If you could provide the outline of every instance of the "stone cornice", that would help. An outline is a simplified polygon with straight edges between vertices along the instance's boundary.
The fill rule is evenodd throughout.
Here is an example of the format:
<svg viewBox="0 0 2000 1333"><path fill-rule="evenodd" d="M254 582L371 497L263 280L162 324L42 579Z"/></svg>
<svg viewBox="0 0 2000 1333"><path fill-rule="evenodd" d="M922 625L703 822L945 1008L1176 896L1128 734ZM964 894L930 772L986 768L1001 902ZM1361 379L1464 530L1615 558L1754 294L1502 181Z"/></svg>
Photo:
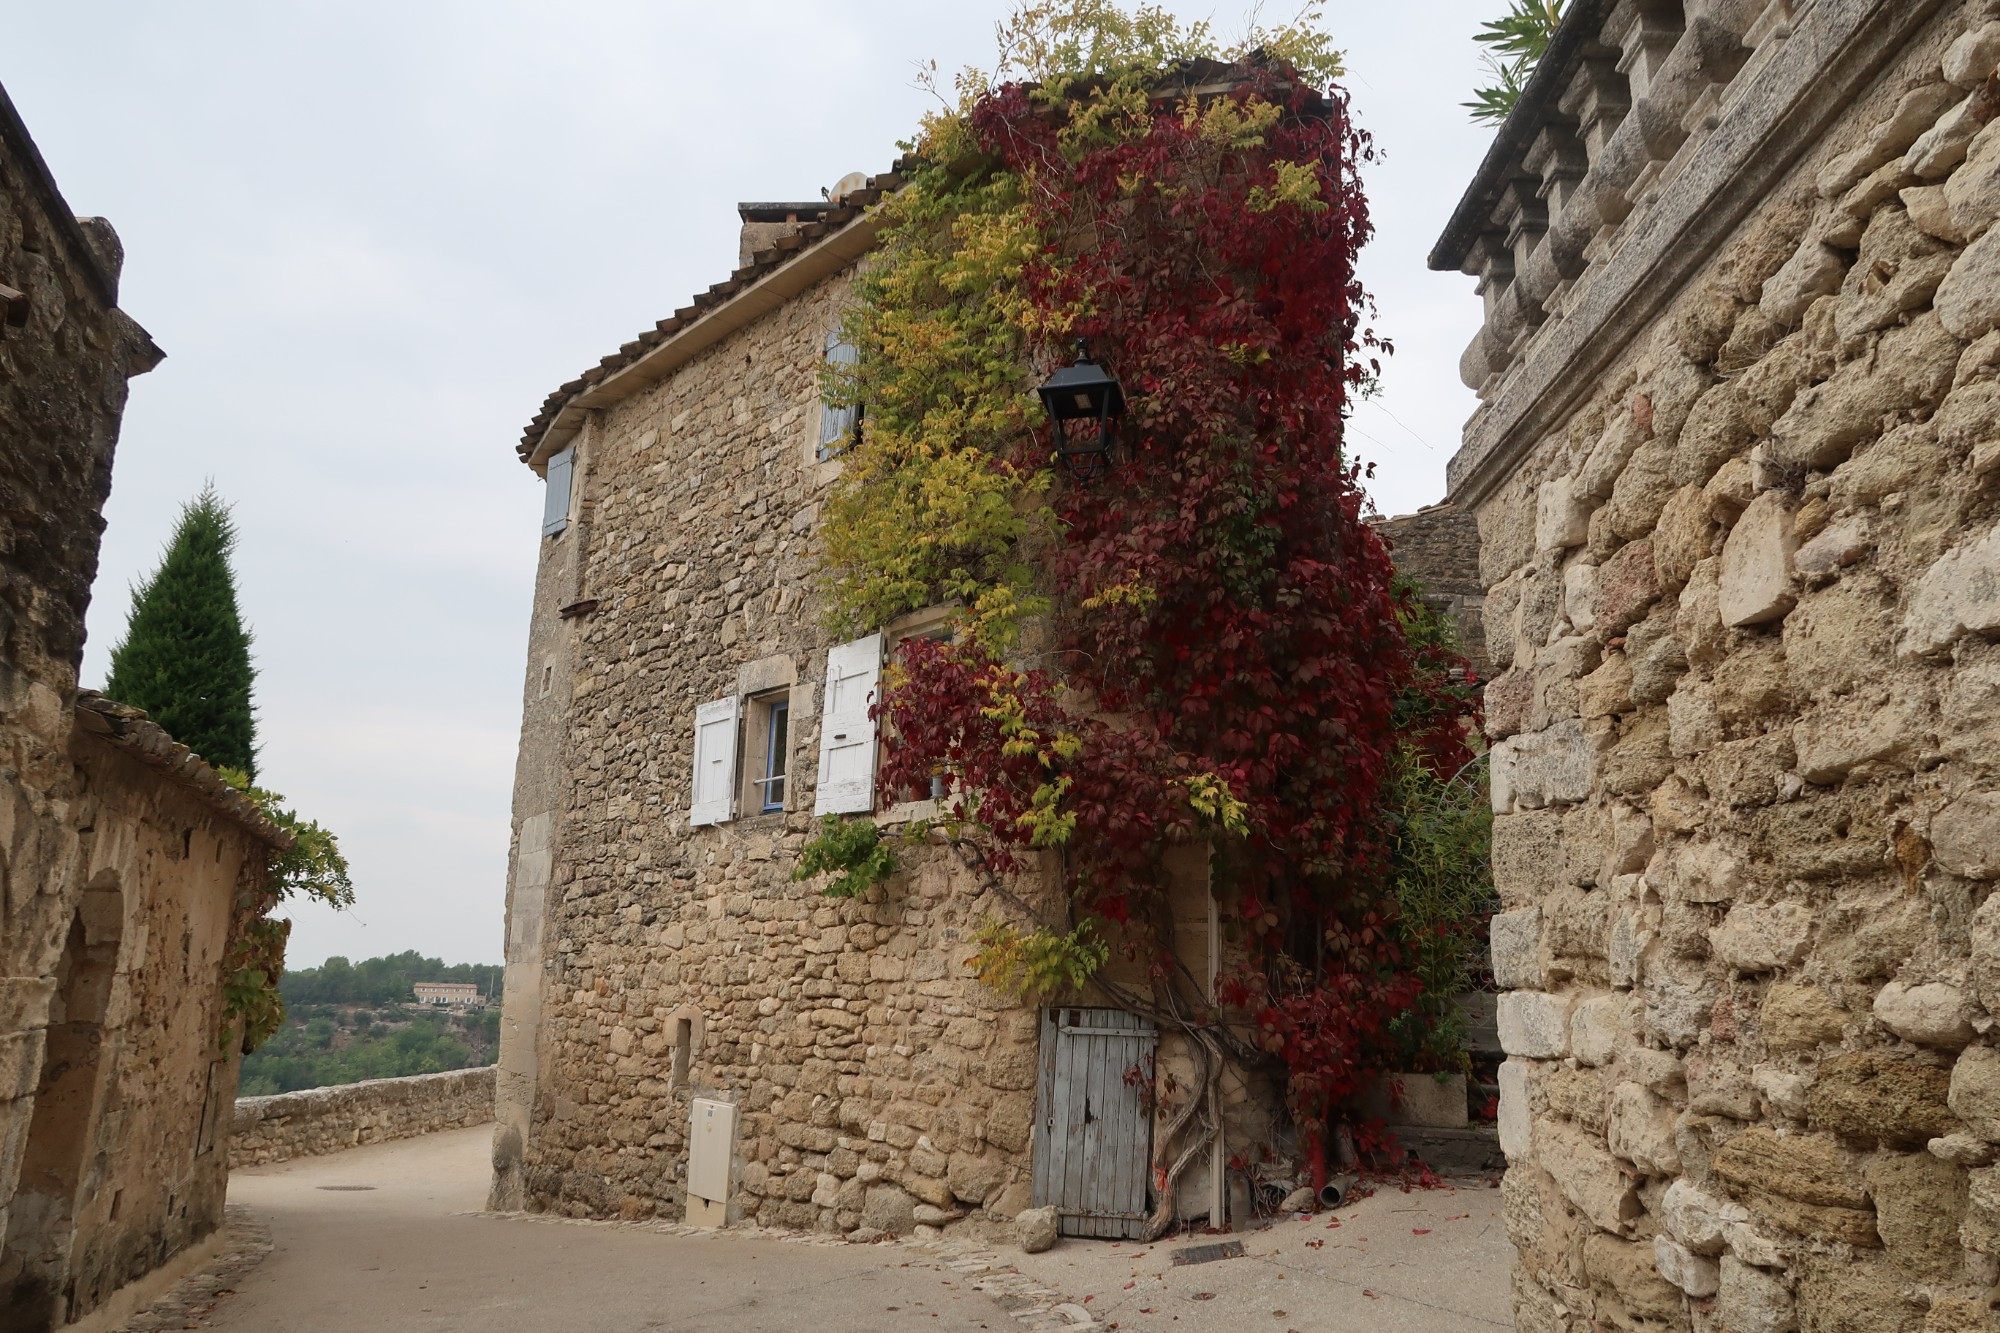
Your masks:
<svg viewBox="0 0 2000 1333"><path fill-rule="evenodd" d="M1560 314L1538 331L1468 426L1464 445L1447 466L1448 496L1460 505L1477 505L1500 485L1528 452L1596 383L1599 375L1711 260L1728 238L1911 37L1941 8L1944 0L1816 0L1769 55L1733 86L1712 130L1689 150L1671 181L1624 223L1614 250L1577 277Z"/></svg>

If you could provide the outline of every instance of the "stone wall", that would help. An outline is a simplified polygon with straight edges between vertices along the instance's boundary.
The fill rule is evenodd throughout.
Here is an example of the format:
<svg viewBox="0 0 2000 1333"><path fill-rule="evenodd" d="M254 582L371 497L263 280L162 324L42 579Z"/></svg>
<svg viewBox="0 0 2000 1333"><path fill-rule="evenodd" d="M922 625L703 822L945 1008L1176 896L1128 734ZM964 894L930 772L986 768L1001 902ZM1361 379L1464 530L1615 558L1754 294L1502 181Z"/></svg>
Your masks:
<svg viewBox="0 0 2000 1333"><path fill-rule="evenodd" d="M0 352L0 773L0 1088L0 1326L30 1333L75 1318L212 1230L221 1220L226 1174L221 1117L236 1084L222 1013L221 970L237 888L263 878L271 851L285 841L197 759L138 714L77 693L83 627L128 377L153 368L162 354L116 304L121 247L107 223L73 217L7 97L0 92Z"/></svg>
<svg viewBox="0 0 2000 1333"><path fill-rule="evenodd" d="M1426 598L1453 621L1462 650L1483 678L1507 665L1491 666L1486 649L1483 608L1485 588L1479 574L1479 535L1475 514L1444 501L1410 514L1376 521L1376 528L1389 542L1396 571L1419 582Z"/></svg>
<svg viewBox="0 0 2000 1333"><path fill-rule="evenodd" d="M236 1099L228 1163L234 1169L341 1151L352 1147L490 1123L494 1118L495 1068L491 1066Z"/></svg>
<svg viewBox="0 0 2000 1333"><path fill-rule="evenodd" d="M1457 498L1480 517L1490 652L1510 669L1489 687L1496 884L1505 905L1492 930L1503 1045L1501 1125L1520 1329L1949 1330L1989 1328L2000 1252L2000 875L2000 211L2000 28L1986 4L1818 3L1740 29L1736 83L1709 93L1620 225L1599 233L1539 332L1498 341L1491 319L1471 368L1486 400L1453 467ZM1674 32L1626 59L1655 76L1628 105L1687 96L1658 73L1678 52ZM1615 50L1618 24L1641 6L1579 8ZM1690 228L1726 230L1690 256Z"/></svg>

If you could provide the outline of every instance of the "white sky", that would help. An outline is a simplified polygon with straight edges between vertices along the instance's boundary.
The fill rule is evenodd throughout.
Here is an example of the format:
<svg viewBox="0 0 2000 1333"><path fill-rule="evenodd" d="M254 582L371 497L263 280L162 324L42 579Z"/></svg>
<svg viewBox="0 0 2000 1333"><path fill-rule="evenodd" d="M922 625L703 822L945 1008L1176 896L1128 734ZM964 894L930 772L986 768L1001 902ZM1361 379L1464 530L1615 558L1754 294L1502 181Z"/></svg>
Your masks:
<svg viewBox="0 0 2000 1333"><path fill-rule="evenodd" d="M846 172L886 170L926 104L911 82L916 62L990 64L993 24L1012 0L765 0L751 7L672 0L289 0L285 3L0 0L0 75L74 210L111 218L127 248L121 302L169 354L134 385L118 454L83 677L97 685L125 620L129 585L152 566L180 504L211 477L237 510L241 599L257 640L262 780L341 835L360 899L352 914L295 910L292 965L415 949L455 962L500 960L510 796L541 493L513 446L545 394L727 274L735 262L738 200L811 198ZM1427 273L1422 262L1490 139L1459 110L1478 74L1472 32L1500 0L1330 0L1326 22L1347 51L1356 110L1386 156L1366 177L1378 234L1362 269L1395 347L1380 399L1357 412L1350 447L1379 465L1373 492L1383 513L1404 513L1442 496L1444 467L1473 403L1455 368L1479 316L1468 278ZM1233 37L1253 4L1171 3Z"/></svg>

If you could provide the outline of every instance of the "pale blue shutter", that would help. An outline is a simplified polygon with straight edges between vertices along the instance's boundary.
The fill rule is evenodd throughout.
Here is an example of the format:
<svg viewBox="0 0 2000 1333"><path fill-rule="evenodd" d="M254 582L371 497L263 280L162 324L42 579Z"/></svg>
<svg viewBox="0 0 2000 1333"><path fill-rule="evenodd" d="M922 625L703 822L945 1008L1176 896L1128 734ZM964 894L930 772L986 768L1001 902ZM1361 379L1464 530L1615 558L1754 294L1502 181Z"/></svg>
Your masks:
<svg viewBox="0 0 2000 1333"><path fill-rule="evenodd" d="M819 443L819 459L825 461L835 456L848 444L859 421L860 409L858 403L838 407L824 403ZM826 335L825 358L830 365L849 367L858 364L858 349L846 341L839 331Z"/></svg>
<svg viewBox="0 0 2000 1333"><path fill-rule="evenodd" d="M574 448L567 448L549 458L546 467L546 484L544 518L542 531L544 535L555 535L565 530L569 513L573 472Z"/></svg>

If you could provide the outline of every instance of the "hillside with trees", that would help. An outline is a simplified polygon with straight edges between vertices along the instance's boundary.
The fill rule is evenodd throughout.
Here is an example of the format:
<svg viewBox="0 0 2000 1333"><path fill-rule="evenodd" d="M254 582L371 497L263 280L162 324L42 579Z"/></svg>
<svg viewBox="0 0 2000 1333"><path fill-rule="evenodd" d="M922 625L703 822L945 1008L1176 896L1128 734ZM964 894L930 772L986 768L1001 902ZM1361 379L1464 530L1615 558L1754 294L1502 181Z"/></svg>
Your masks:
<svg viewBox="0 0 2000 1333"><path fill-rule="evenodd" d="M239 1086L240 1096L258 1096L316 1087L490 1065L497 1060L502 968L497 965L455 964L409 952L354 962L336 955L320 966L286 973L278 985L286 1005L286 1022L269 1040L245 1058ZM470 982L489 996L488 1008L466 1012L433 1009L415 1004L412 989L417 982Z"/></svg>

